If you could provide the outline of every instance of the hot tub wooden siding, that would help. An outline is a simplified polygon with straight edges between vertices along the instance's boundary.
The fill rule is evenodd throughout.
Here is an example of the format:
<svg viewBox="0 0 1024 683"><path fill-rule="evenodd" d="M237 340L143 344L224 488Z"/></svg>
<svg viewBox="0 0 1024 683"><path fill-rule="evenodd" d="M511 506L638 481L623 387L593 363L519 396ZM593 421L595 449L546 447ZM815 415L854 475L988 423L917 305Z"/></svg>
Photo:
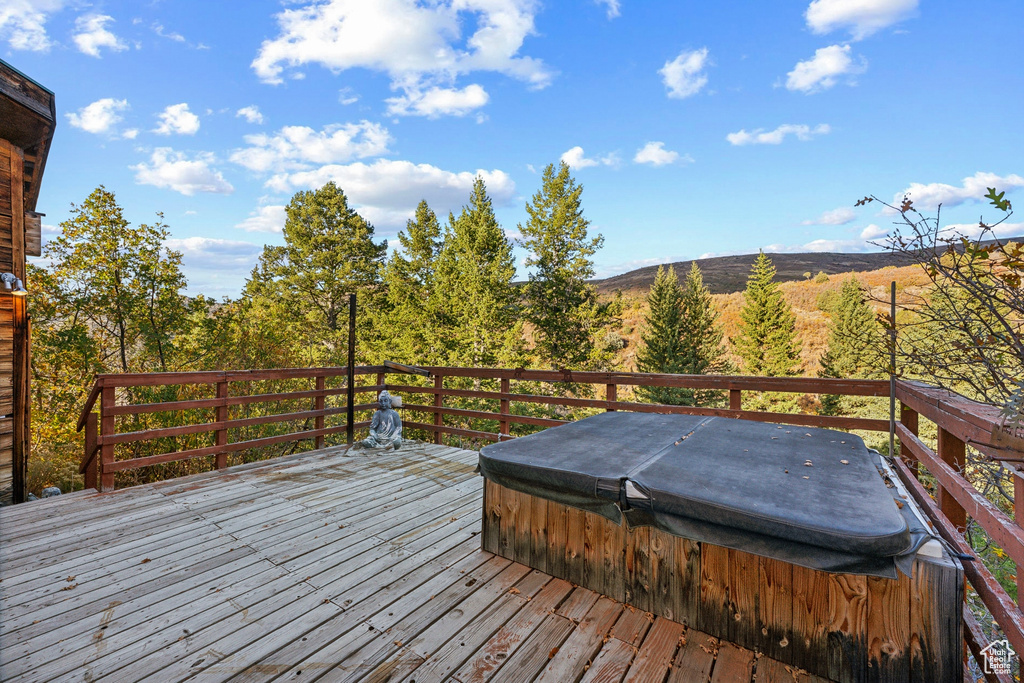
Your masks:
<svg viewBox="0 0 1024 683"><path fill-rule="evenodd" d="M595 514L484 482L482 548L600 593L835 681L962 681L963 638L961 613L963 602L963 570L957 558L917 557L912 576L895 580L821 572L737 551L680 538L652 528L627 529Z"/></svg>

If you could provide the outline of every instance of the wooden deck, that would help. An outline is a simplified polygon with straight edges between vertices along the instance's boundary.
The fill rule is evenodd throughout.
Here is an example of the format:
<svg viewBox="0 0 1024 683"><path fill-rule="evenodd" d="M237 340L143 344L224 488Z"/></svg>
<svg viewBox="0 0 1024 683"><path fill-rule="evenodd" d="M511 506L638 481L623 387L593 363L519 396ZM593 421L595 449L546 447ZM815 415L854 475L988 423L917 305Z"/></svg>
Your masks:
<svg viewBox="0 0 1024 683"><path fill-rule="evenodd" d="M783 664L479 549L482 479L474 473L477 453L432 445L416 445L393 454L346 456L344 449L329 449L106 494L88 491L0 510L0 681L285 681L525 681L822 682Z"/></svg>

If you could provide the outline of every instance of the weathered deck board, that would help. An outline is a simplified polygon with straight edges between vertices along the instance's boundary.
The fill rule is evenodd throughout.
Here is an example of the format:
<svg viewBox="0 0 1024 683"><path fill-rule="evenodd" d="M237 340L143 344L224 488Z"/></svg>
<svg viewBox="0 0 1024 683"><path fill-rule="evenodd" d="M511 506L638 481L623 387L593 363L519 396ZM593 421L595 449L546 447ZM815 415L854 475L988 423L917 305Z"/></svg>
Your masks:
<svg viewBox="0 0 1024 683"><path fill-rule="evenodd" d="M501 542L524 547L544 547L538 536L549 506L481 508L482 479L475 475L476 453L435 445L416 445L392 454L347 456L343 449L333 448L105 494L83 492L0 510L0 680L39 681L289 681L562 681L734 680L733 672L762 681L786 671L782 665L615 600L480 549L481 514L500 515L512 522ZM618 585L633 567L613 550L616 541L595 533L581 512L551 525L554 545L569 545L569 552L546 555L540 562L598 576ZM680 600L699 600L700 577L685 587L669 586L661 575L634 575L635 591L681 591ZM655 549L668 565L686 551L682 540L673 548ZM521 525L531 530L530 539L515 532Z"/></svg>

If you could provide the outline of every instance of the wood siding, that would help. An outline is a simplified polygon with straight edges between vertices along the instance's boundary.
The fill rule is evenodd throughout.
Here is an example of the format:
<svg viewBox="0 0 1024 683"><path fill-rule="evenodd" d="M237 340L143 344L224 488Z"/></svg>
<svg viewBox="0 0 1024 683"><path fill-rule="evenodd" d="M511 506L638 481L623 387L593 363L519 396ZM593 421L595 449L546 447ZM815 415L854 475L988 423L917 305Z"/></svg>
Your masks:
<svg viewBox="0 0 1024 683"><path fill-rule="evenodd" d="M28 325L25 301L0 290L0 505L24 500L28 434L27 410L28 368ZM4 140L0 140L0 272L11 272L21 279L25 279L25 220L23 190L23 156L21 150Z"/></svg>

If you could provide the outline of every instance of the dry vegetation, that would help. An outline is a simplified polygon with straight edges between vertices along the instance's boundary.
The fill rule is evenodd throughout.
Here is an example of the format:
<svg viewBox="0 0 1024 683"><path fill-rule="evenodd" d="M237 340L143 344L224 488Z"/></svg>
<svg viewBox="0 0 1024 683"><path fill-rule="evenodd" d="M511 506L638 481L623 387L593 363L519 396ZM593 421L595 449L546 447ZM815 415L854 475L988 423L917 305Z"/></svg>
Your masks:
<svg viewBox="0 0 1024 683"><path fill-rule="evenodd" d="M827 280L816 278L781 283L780 287L796 315L797 336L802 343L800 375L814 376L820 368L819 359L825 350L829 315L821 309L821 303L832 293L838 293L842 282L848 277L855 276L867 290L873 305L879 313L888 312L889 284L896 280L898 303L910 302L910 295L918 294L928 281L926 274L917 266L892 267L888 266L877 270L829 275ZM646 293L633 292L623 295L623 309L619 331L627 343L617 356L617 366L625 371L636 371L636 351L640 341L644 318L647 312ZM743 295L741 291L712 295L727 340L739 333L739 314L743 304ZM726 341L730 360L739 367L739 359Z"/></svg>

